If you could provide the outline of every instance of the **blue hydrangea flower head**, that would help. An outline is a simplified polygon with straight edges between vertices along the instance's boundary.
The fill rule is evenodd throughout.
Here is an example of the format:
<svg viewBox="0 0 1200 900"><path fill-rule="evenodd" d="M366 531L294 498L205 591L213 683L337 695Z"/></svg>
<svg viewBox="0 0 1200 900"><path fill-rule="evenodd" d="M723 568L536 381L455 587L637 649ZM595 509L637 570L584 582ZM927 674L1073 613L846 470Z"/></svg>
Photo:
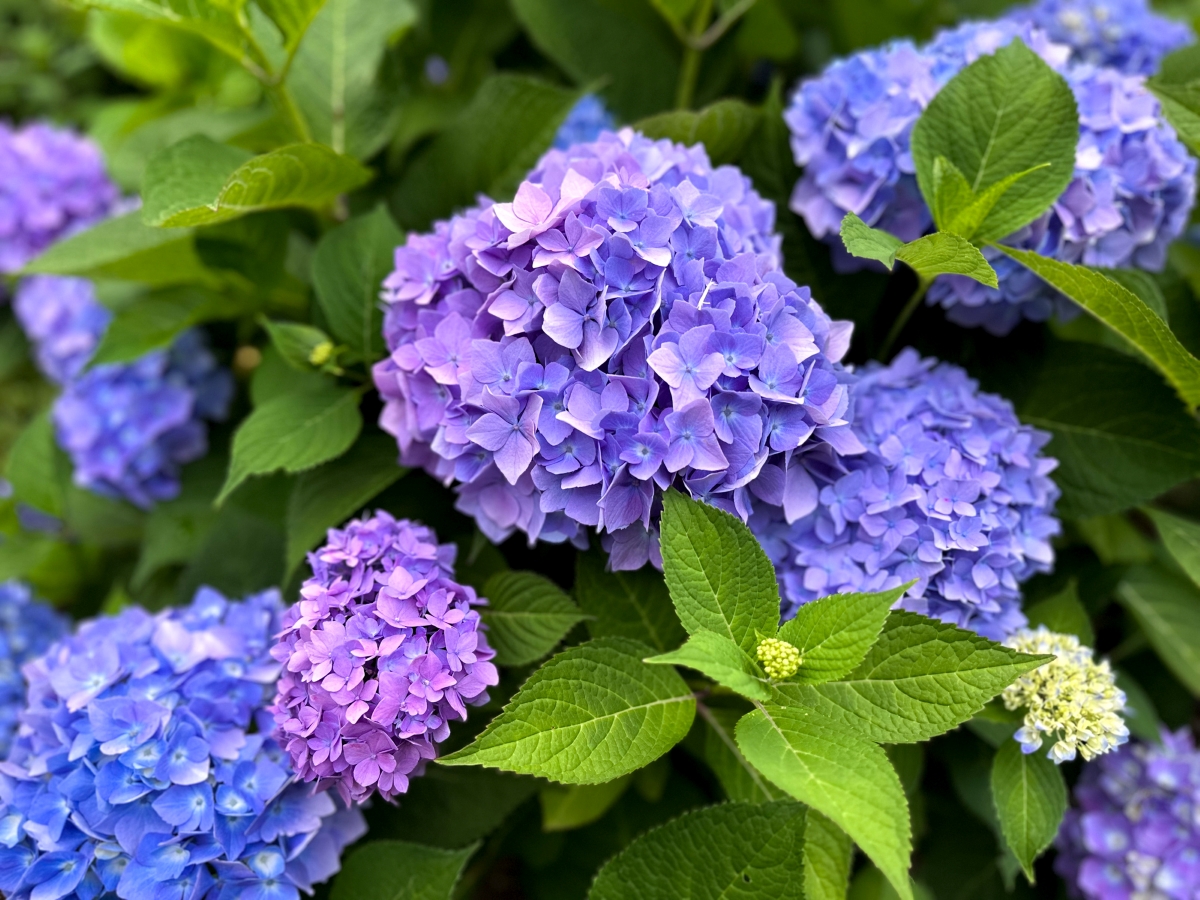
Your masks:
<svg viewBox="0 0 1200 900"><path fill-rule="evenodd" d="M337 872L342 849L366 832L361 813L296 782L285 752L269 736L272 722L266 709L279 668L269 654L272 638L280 627L281 604L277 590L231 602L212 589L202 587L188 607L151 614L137 607L86 623L25 668L30 690L12 753L0 767L0 891L11 900L64 900L193 898L197 900L294 900Z"/></svg>
<svg viewBox="0 0 1200 900"><path fill-rule="evenodd" d="M1007 400L985 393L958 367L921 358L909 348L888 365L868 364L854 388L854 428L867 453L844 457L823 471L811 465L815 480L803 516L769 505L757 506L749 524L777 568L786 619L802 604L836 592L884 590L916 579L902 606L999 640L1026 623L1020 609L1020 583L1036 572L1050 571L1054 556L1050 540L1061 528L1052 511L1060 492L1049 476L1057 462L1040 454L1050 436L1020 423Z"/></svg>
<svg viewBox="0 0 1200 900"><path fill-rule="evenodd" d="M15 128L0 121L0 274L14 273L62 236L105 218L119 200L119 192L107 176L102 155L95 143L70 131L41 122Z"/></svg>
<svg viewBox="0 0 1200 900"><path fill-rule="evenodd" d="M662 491L671 485L744 516L748 514L751 492L789 506L803 487L807 456L862 451L849 426L848 376L838 363L848 348L851 323L831 321L811 296L781 273L773 209L734 166L712 167L703 148L654 141L628 129L546 154L509 203L485 202L422 235L413 235L396 252L396 271L384 282L385 336L391 355L374 367L375 381L386 403L380 424L398 438L403 464L423 466L442 481L460 484L458 505L497 543L519 529L532 540L583 542L589 525L602 531L616 569L636 568L657 557L657 524Z"/></svg>
<svg viewBox="0 0 1200 900"><path fill-rule="evenodd" d="M603 131L615 130L615 120L600 97L594 94L585 94L574 105L557 131L553 145L555 149L566 150L573 144L586 143L596 140Z"/></svg>
<svg viewBox="0 0 1200 900"><path fill-rule="evenodd" d="M7 755L17 726L18 711L24 706L26 689L21 667L44 652L70 629L68 620L48 605L35 598L29 586L19 581L0 582L0 759Z"/></svg>
<svg viewBox="0 0 1200 900"><path fill-rule="evenodd" d="M483 604L472 588L454 582L454 544L438 545L436 535L427 527L379 511L371 518L350 521L344 529L330 529L327 544L308 556L314 573L301 588L301 600L285 613L280 641L270 652L283 666L274 705L277 740L285 745L298 776L322 789L335 787L346 802L362 802L375 793L390 800L407 791L410 778L420 775L450 732L450 722L467 719L467 705L487 703L487 689L499 680L477 607Z"/></svg>
<svg viewBox="0 0 1200 900"><path fill-rule="evenodd" d="M1188 24L1156 14L1146 0L1041 0L1031 5L1010 10L1006 18L1031 22L1046 33L1052 41L1070 46L1074 59L1100 66L1112 67L1126 74L1150 75L1157 72L1163 56L1196 40Z"/></svg>
<svg viewBox="0 0 1200 900"><path fill-rule="evenodd" d="M92 282L85 279L40 275L26 278L19 283L13 301L14 311L24 331L33 344L38 365L45 376L57 384L65 384L77 376L94 353L112 317L108 309L97 302Z"/></svg>
<svg viewBox="0 0 1200 900"><path fill-rule="evenodd" d="M1200 826L1195 815L1196 798L1200 792L1200 754L1187 727L1173 734L1164 730L1159 744L1135 742L1084 766L1056 841L1058 852L1055 867L1072 895L1090 900L1133 900L1156 897L1192 897L1200 890Z"/></svg>

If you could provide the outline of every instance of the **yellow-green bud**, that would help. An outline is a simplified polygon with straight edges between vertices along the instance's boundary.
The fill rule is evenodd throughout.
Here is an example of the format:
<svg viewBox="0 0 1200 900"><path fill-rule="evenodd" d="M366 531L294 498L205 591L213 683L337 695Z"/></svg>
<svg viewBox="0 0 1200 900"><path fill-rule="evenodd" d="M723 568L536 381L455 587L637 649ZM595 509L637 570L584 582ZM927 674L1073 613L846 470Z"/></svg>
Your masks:
<svg viewBox="0 0 1200 900"><path fill-rule="evenodd" d="M780 680L788 678L796 674L801 664L801 654L798 648L788 642L773 638L762 639L757 648L757 658L761 662L766 673L772 680Z"/></svg>
<svg viewBox="0 0 1200 900"><path fill-rule="evenodd" d="M333 353L334 345L329 341L325 341L314 346L309 355L309 362L315 366L321 366L328 362Z"/></svg>

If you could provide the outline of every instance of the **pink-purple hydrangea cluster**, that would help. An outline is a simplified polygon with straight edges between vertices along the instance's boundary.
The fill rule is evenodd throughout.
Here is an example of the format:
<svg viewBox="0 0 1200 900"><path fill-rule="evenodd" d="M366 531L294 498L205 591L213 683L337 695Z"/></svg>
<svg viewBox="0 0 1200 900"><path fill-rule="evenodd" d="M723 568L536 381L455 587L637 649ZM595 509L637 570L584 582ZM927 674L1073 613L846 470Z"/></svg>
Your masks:
<svg viewBox="0 0 1200 900"><path fill-rule="evenodd" d="M903 351L890 365L868 364L855 387L855 430L868 452L843 459L825 469L811 468L820 488L812 511L796 519L773 507L757 507L749 525L776 566L787 619L803 603L837 592L882 590L917 580L901 603L905 608L938 618L998 640L1026 622L1020 610L1019 584L1036 572L1049 571L1054 557L1050 539L1061 528L1052 511L1060 492L1048 475L1057 462L1040 454L1051 436L1019 423L1009 402L984 392L959 367L919 357L912 349Z"/></svg>
<svg viewBox="0 0 1200 900"><path fill-rule="evenodd" d="M24 669L30 688L12 753L0 766L0 891L11 900L83 900L117 896L125 900L249 900L266 897L292 900L338 871L341 850L366 832L361 812L296 782L283 749L270 737L271 717L266 708L279 670L268 650L280 624L281 603L275 590L235 603L204 587L188 607L151 614L137 607L85 623Z"/></svg>
<svg viewBox="0 0 1200 900"><path fill-rule="evenodd" d="M51 607L37 599L28 585L15 580L0 583L0 760L7 755L17 726L18 714L24 703L26 687L21 668L25 663L39 656L69 630L68 620Z"/></svg>
<svg viewBox="0 0 1200 900"><path fill-rule="evenodd" d="M849 345L850 323L832 322L808 292L781 274L773 205L762 199L736 167L712 167L703 148L654 141L629 130L547 153L519 189L512 204L487 201L397 248L395 272L385 281L385 335L391 355L375 367L375 381L387 404L380 423L398 438L403 462L460 485L458 508L475 517L485 534L497 543L519 529L533 540L584 542L587 525L603 531L616 569L636 568L657 556L656 522L662 492L669 484L747 514L752 497L791 507L810 482L800 457L862 450L848 426L848 377L838 363Z"/></svg>
<svg viewBox="0 0 1200 900"><path fill-rule="evenodd" d="M1163 731L1160 744L1132 743L1085 766L1074 792L1074 805L1067 813L1057 838L1058 854L1055 868L1067 883L1070 894L1090 900L1136 900L1140 898L1191 898L1200 894L1200 825L1195 814L1200 805L1200 755L1187 728L1174 733Z"/></svg>
<svg viewBox="0 0 1200 900"><path fill-rule="evenodd" d="M0 121L0 274L10 274L17 271L61 237L104 218L110 214L119 200L119 190L108 178L101 152L92 142L70 131L42 123L33 123L17 129Z"/></svg>
<svg viewBox="0 0 1200 900"><path fill-rule="evenodd" d="M351 521L343 530L329 530L327 543L308 557L314 573L302 586L300 601L286 612L279 641L270 654L284 666L273 708L277 739L285 745L298 776L319 789L335 787L347 802L361 802L376 792L387 800L402 794L449 734L451 721L467 719L467 706L487 702L487 688L498 683L498 674L481 623L475 590L453 581L454 544L439 545L431 529L380 511L370 518Z"/></svg>

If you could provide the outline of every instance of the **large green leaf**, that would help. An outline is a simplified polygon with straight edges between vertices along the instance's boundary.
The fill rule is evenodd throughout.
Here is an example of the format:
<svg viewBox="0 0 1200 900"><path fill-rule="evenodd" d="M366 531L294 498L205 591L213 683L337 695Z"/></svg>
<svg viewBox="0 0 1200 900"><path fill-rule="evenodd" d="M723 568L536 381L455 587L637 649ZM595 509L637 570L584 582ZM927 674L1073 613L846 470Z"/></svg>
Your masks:
<svg viewBox="0 0 1200 900"><path fill-rule="evenodd" d="M678 110L659 114L638 122L636 127L650 138L666 138L688 145L703 144L713 164L718 165L736 161L759 124L762 112L740 100L722 99L699 111Z"/></svg>
<svg viewBox="0 0 1200 900"><path fill-rule="evenodd" d="M726 636L748 653L754 653L761 638L774 635L778 627L779 597L773 567L759 544L745 525L729 514L706 504L689 499L674 490L665 494L661 531L661 540L664 575L679 617L690 634L705 630Z"/></svg>
<svg viewBox="0 0 1200 900"><path fill-rule="evenodd" d="M1051 631L1078 636L1082 644L1094 647L1095 637L1088 614L1078 596L1078 584L1073 578L1062 591L1027 607L1025 611L1031 627L1044 624Z"/></svg>
<svg viewBox="0 0 1200 900"><path fill-rule="evenodd" d="M908 805L899 778L881 747L847 730L822 721L799 709L767 706L747 714L737 726L736 737L739 748L756 769L791 796L826 816L852 838L885 874L903 900L913 900L908 875L912 845Z"/></svg>
<svg viewBox="0 0 1200 900"><path fill-rule="evenodd" d="M687 636L675 612L662 574L649 565L635 571L609 572L605 570L607 554L594 550L577 556L574 592L581 608L590 617L586 625L592 637L625 637L644 642L661 653L680 645Z"/></svg>
<svg viewBox="0 0 1200 900"><path fill-rule="evenodd" d="M1118 595L1122 603L1132 614L1162 661L1194 695L1200 696L1200 589L1190 579L1158 566L1139 566L1130 570L1118 588Z"/></svg>
<svg viewBox="0 0 1200 900"><path fill-rule="evenodd" d="M239 62L248 57L261 65L264 61L254 51L243 24L242 17L247 0L69 0L75 7L86 9L96 9L133 15L199 35L223 52Z"/></svg>
<svg viewBox="0 0 1200 900"><path fill-rule="evenodd" d="M670 664L684 666L700 672L728 688L749 698L764 701L770 699L771 695L761 670L752 658L727 636L709 631L699 631L689 637L682 647L668 653L647 658L646 662L653 664Z"/></svg>
<svg viewBox="0 0 1200 900"><path fill-rule="evenodd" d="M326 0L255 0L256 4L272 21L278 27L284 38L285 49L290 51L297 47L314 19L326 4Z"/></svg>
<svg viewBox="0 0 1200 900"><path fill-rule="evenodd" d="M1200 48L1193 44L1169 54L1162 60L1158 73L1147 81L1147 85L1161 101L1164 115L1184 143L1194 152L1200 152Z"/></svg>
<svg viewBox="0 0 1200 900"><path fill-rule="evenodd" d="M547 785L538 793L542 811L542 832L568 831L585 826L601 818L621 797L633 781L633 774L628 774L612 781L594 785L573 785L567 786Z"/></svg>
<svg viewBox="0 0 1200 900"><path fill-rule="evenodd" d="M992 794L1002 833L1030 882L1034 881L1033 862L1049 845L1057 833L1067 806L1066 786L1059 768L1043 753L1024 754L1017 740L1008 740L1003 743L996 754L991 775Z"/></svg>
<svg viewBox="0 0 1200 900"><path fill-rule="evenodd" d="M825 816L814 810L809 810L806 823L804 850L804 887L806 900L845 900L853 856L853 843L843 830Z"/></svg>
<svg viewBox="0 0 1200 900"><path fill-rule="evenodd" d="M760 803L780 798L784 794L768 781L745 759L737 745L735 737L736 724L746 712L745 704L740 704L737 708L706 701L697 703L701 731L696 749L713 772L726 796L733 801Z"/></svg>
<svg viewBox="0 0 1200 900"><path fill-rule="evenodd" d="M15 441L9 453L3 475L10 484L15 497L36 509L54 516L62 516L65 508L64 474L60 469L60 458L55 443L54 426L48 413L40 413L31 420Z"/></svg>
<svg viewBox="0 0 1200 900"><path fill-rule="evenodd" d="M1042 665L1050 658L1020 654L971 632L909 612L892 612L881 635L858 667L842 680L814 685L778 685L780 696L880 743L903 743L926 740L968 720L1021 674Z"/></svg>
<svg viewBox="0 0 1200 900"><path fill-rule="evenodd" d="M912 153L920 186L925 198L935 198L934 167L937 156L945 157L963 176L975 196L1016 173L1029 173L1010 184L1000 201L994 205L975 230L976 240L983 242L1006 236L1037 218L1063 193L1073 176L1079 124L1074 96L1067 82L1017 38L994 54L982 56L955 76L931 101L912 131Z"/></svg>
<svg viewBox="0 0 1200 900"><path fill-rule="evenodd" d="M166 289L148 294L119 308L106 330L91 360L91 365L133 361L153 350L170 346L181 333L203 322L235 317L246 310L230 297L200 288L187 287Z"/></svg>
<svg viewBox="0 0 1200 900"><path fill-rule="evenodd" d="M371 213L351 220L326 234L318 245L313 260L312 276L318 302L333 334L363 360L373 362L383 355L381 296L382 282L394 266L394 251L404 238L385 208L381 206Z"/></svg>
<svg viewBox="0 0 1200 900"><path fill-rule="evenodd" d="M896 260L904 262L912 268L922 280L930 280L942 274L966 275L994 289L998 285L996 273L977 247L964 237L948 232L939 232L905 243L884 231L870 227L852 212L843 219L840 232L845 249L853 256L880 261L891 271Z"/></svg>
<svg viewBox="0 0 1200 900"><path fill-rule="evenodd" d="M290 473L302 472L345 453L357 438L362 426L362 419L358 406L361 392L323 384L319 389L284 394L257 407L244 419L234 436L228 476L216 500L219 504L248 477L283 470Z"/></svg>
<svg viewBox="0 0 1200 900"><path fill-rule="evenodd" d="M599 871L588 896L590 900L676 900L686 898L719 900L726 897L803 900L803 879L796 877L801 868L806 812L803 806L787 799L764 804L725 804L690 812L637 838Z"/></svg>
<svg viewBox="0 0 1200 900"><path fill-rule="evenodd" d="M1196 584L1200 586L1200 523L1156 509L1149 508L1144 511L1152 519L1167 550L1183 570Z"/></svg>
<svg viewBox="0 0 1200 900"><path fill-rule="evenodd" d="M402 841L388 840L367 842L354 850L347 858L333 885L330 895L331 900L449 900L467 862L476 850L476 845L460 850L448 850Z"/></svg>
<svg viewBox="0 0 1200 900"><path fill-rule="evenodd" d="M781 626L777 637L797 647L802 655L801 669L788 681L814 684L838 679L856 669L878 637L893 605L902 597L909 585L904 585L888 591L872 594L835 594L801 606L795 617Z"/></svg>
<svg viewBox="0 0 1200 900"><path fill-rule="evenodd" d="M559 643L571 628L584 618L576 604L553 582L532 572L504 571L489 578L484 591L489 605L480 609L484 622L488 627L488 641L496 651L496 662L501 665L518 666L533 662L545 656Z"/></svg>
<svg viewBox="0 0 1200 900"><path fill-rule="evenodd" d="M623 638L602 638L562 651L534 673L503 710L471 745L439 760L441 765L482 765L525 774L532 774L567 784L593 784L608 781L647 765L675 745L689 731L696 705L690 689L672 668L646 665L642 660L652 652L646 645Z"/></svg>
<svg viewBox="0 0 1200 900"><path fill-rule="evenodd" d="M144 180L142 220L151 226L176 227L221 223L253 212L290 207L326 207L342 194L366 183L372 177L369 169L321 144L292 144L258 156L216 142L204 136L194 136L165 149L151 158L147 165Z"/></svg>

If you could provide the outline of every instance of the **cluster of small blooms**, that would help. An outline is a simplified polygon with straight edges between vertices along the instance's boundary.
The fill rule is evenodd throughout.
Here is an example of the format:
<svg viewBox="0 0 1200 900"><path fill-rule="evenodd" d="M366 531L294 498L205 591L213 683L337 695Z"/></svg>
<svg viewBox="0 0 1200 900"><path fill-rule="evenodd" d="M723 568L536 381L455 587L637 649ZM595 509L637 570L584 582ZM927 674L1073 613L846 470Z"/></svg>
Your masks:
<svg viewBox="0 0 1200 900"><path fill-rule="evenodd" d="M108 179L100 149L90 141L71 132L40 122L16 129L0 122L0 274L15 273L59 238L102 219L112 212L119 199L118 188Z"/></svg>
<svg viewBox="0 0 1200 900"><path fill-rule="evenodd" d="M574 144L590 142L596 140L603 131L615 129L615 120L600 98L593 94L586 94L577 101L556 133L553 145L555 149L566 150Z"/></svg>
<svg viewBox="0 0 1200 900"><path fill-rule="evenodd" d="M279 643L270 652L284 666L273 707L277 739L286 746L298 776L322 789L335 786L346 801L362 802L375 791L388 800L407 791L410 776L420 775L426 760L436 757L435 743L447 739L451 721L467 718L466 704L479 705L487 701L486 688L499 682L481 623L475 591L453 581L454 544L438 545L431 529L378 511L373 518L352 521L342 530L329 530L328 543L308 557L314 573L301 588L301 600L285 614Z"/></svg>
<svg viewBox="0 0 1200 900"><path fill-rule="evenodd" d="M1107 660L1095 662L1092 649L1082 645L1076 636L1051 632L1043 625L1034 630L1023 627L1003 642L1014 650L1033 655L1053 654L1056 659L1021 676L1003 692L1002 698L1008 710L1026 709L1023 726L1014 735L1025 753L1037 752L1046 736L1057 738L1047 755L1057 764L1074 759L1078 752L1086 761L1109 752L1127 741L1129 732L1119 713L1124 709L1126 696L1115 684L1113 673Z"/></svg>
<svg viewBox="0 0 1200 900"><path fill-rule="evenodd" d="M1200 755L1187 728L1173 734L1163 731L1160 744L1131 744L1085 767L1074 791L1075 805L1067 811L1056 842L1059 853L1054 867L1067 883L1070 894L1092 900L1155 900L1159 898L1192 898L1200 894L1200 822L1195 815L1200 801Z"/></svg>
<svg viewBox="0 0 1200 900"><path fill-rule="evenodd" d="M18 713L25 700L25 682L20 670L24 664L45 652L51 644L67 633L70 625L66 619L47 605L35 599L30 588L19 581L0 582L0 760L7 755L17 724Z"/></svg>
<svg viewBox="0 0 1200 900"><path fill-rule="evenodd" d="M1036 572L1049 570L1054 557L1049 538L1061 528L1052 511L1060 492L1048 476L1057 462L1039 455L1050 436L1020 423L1007 400L983 392L959 367L924 359L908 348L889 365L869 364L854 387L855 431L868 451L815 474L822 483L813 511L789 522L778 508L757 507L749 525L775 564L784 600L784 618L792 616L800 604L836 592L885 590L916 579L901 605L998 640L1026 622L1019 608L1019 583Z"/></svg>
<svg viewBox="0 0 1200 900"><path fill-rule="evenodd" d="M810 483L796 449L808 456L863 450L847 424L849 377L838 364L848 347L851 323L832 322L810 295L779 272L779 237L773 233L774 211L736 167L712 168L703 149L650 140L628 129L545 155L511 203L486 202L396 249L396 271L385 281L385 335L391 355L375 366L375 381L387 404L380 424L397 437L405 465L423 465L441 480L461 482L458 505L497 543L519 528L533 540L582 542L585 525L605 531L615 569L636 568L656 557L660 492L671 484L746 516L751 496L793 508Z"/></svg>
<svg viewBox="0 0 1200 900"><path fill-rule="evenodd" d="M757 658L762 664L764 670L770 679L779 680L788 678L796 674L802 662L802 656L799 649L788 642L774 638L767 638L760 641L756 651Z"/></svg>
<svg viewBox="0 0 1200 900"><path fill-rule="evenodd" d="M266 706L279 669L269 655L270 640L280 625L280 601L275 590L235 603L204 587L189 606L152 615L137 607L87 623L25 668L30 693L12 753L0 768L0 891L11 900L89 900L116 895L126 900L248 900L268 897L292 900L338 871L341 850L366 832L361 813L295 782L282 749L268 736L272 720Z"/></svg>
<svg viewBox="0 0 1200 900"><path fill-rule="evenodd" d="M1102 266L1162 269L1167 245L1185 229L1195 193L1196 163L1161 116L1160 106L1129 59L1116 56L1103 60L1115 65L1124 61L1134 69L1097 68L1090 62L1100 54L1092 43L1055 43L1040 26L1059 16L1104 15L1104 3L1041 4L994 23L968 23L940 34L922 50L905 41L835 62L822 76L802 83L787 114L796 159L806 168L791 201L815 235L831 242L839 267L852 268L865 264L846 255L837 238L841 220L848 211L908 241L930 229L932 219L917 188L909 142L913 125L936 92L968 63L1019 36L1067 78L1080 106L1080 136L1074 180L1051 210L1008 241L1066 261ZM964 325L981 325L1000 335L1010 330L1024 317L1042 321L1055 312L1072 313L1075 307L1018 264L990 250L1001 283L998 291L959 276L942 277L930 288L929 303L943 305L952 320ZM1131 26L1123 31L1125 43L1143 40L1144 32ZM1139 2L1142 9L1146 22L1154 18Z"/></svg>
<svg viewBox="0 0 1200 900"><path fill-rule="evenodd" d="M207 420L224 419L234 389L231 373L220 367L198 331L183 334L169 350L154 351L132 363L104 364L83 372L112 316L96 299L91 281L38 275L19 284L13 307L24 329L34 343L37 362L48 378L64 386L52 409L59 443L73 460L75 484L97 493L127 500L143 508L178 495L180 466L203 456L207 449Z"/></svg>

